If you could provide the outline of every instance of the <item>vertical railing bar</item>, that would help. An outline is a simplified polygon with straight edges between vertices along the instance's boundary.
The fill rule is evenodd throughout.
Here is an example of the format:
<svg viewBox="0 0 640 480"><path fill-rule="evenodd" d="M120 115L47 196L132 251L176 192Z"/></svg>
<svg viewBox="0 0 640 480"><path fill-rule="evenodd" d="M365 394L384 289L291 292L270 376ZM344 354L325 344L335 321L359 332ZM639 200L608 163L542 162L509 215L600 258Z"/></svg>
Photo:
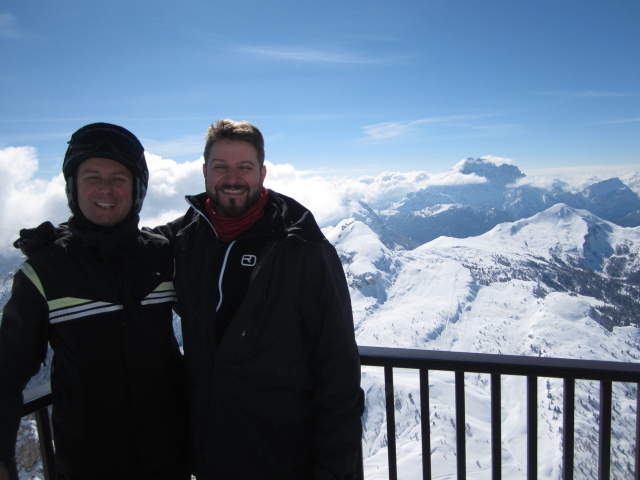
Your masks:
<svg viewBox="0 0 640 480"><path fill-rule="evenodd" d="M491 373L491 446L492 468L492 480L501 480L502 454L501 445L502 447L501 432L501 375L496 373Z"/></svg>
<svg viewBox="0 0 640 480"><path fill-rule="evenodd" d="M563 378L564 385L563 392L563 437L562 441L563 447L563 480L573 480L574 474L575 422L575 379L569 378Z"/></svg>
<svg viewBox="0 0 640 480"><path fill-rule="evenodd" d="M384 366L385 388L385 398L387 421L387 446L388 450L389 478L391 480L397 480L397 466L395 428L395 404L394 393L393 370L391 366Z"/></svg>
<svg viewBox="0 0 640 480"><path fill-rule="evenodd" d="M636 383L636 424L635 447L635 457L634 472L635 470L634 479L636 480L640 480L640 383Z"/></svg>
<svg viewBox="0 0 640 480"><path fill-rule="evenodd" d="M359 453L356 465L356 476L355 480L364 480L364 475L363 454L363 441L361 440L360 444Z"/></svg>
<svg viewBox="0 0 640 480"><path fill-rule="evenodd" d="M49 416L48 407L45 407L35 412L35 416L38 432L39 446L42 462L44 476L45 480L56 480L55 462L51 424Z"/></svg>
<svg viewBox="0 0 640 480"><path fill-rule="evenodd" d="M601 480L610 480L611 454L611 428L612 388L612 382L604 380L600 382L600 407L599 416L600 420L599 431L599 447L598 478Z"/></svg>
<svg viewBox="0 0 640 480"><path fill-rule="evenodd" d="M537 432L538 428L537 415L537 400L538 396L537 389L537 377L530 374L527 378L527 480L537 480L537 456L538 451L537 440Z"/></svg>
<svg viewBox="0 0 640 480"><path fill-rule="evenodd" d="M430 421L429 381L429 370L421 368L419 371L420 377L420 390L421 412L422 453L423 480L428 480L432 479L431 462Z"/></svg>
<svg viewBox="0 0 640 480"><path fill-rule="evenodd" d="M464 379L464 371L455 371L455 388L456 410L456 435L457 457L457 476L458 480L466 480L466 423L465 402Z"/></svg>

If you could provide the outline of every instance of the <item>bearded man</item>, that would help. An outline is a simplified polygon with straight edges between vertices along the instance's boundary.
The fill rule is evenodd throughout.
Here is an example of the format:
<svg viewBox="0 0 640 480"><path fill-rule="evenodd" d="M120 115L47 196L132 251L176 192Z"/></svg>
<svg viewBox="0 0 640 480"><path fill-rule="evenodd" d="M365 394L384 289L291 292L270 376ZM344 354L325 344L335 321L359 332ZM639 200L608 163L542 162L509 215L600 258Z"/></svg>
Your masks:
<svg viewBox="0 0 640 480"><path fill-rule="evenodd" d="M247 122L221 120L209 128L205 145L203 170L206 192L186 197L190 207L184 216L159 229L172 242L176 264L175 284L178 295L178 312L181 316L191 415L192 470L199 480L228 479L354 479L361 438L361 417L364 406L358 350L355 341L350 297L343 269L334 247L324 237L311 212L293 199L263 187L266 174L264 140L258 128Z"/></svg>

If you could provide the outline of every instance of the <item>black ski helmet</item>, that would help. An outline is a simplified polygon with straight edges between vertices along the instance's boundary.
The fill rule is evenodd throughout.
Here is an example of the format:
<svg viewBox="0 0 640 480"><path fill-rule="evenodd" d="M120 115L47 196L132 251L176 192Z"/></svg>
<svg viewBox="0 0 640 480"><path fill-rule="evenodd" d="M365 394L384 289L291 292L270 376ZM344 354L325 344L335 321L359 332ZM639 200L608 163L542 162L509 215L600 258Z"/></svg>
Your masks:
<svg viewBox="0 0 640 480"><path fill-rule="evenodd" d="M68 143L69 145L64 158L62 170L66 183L66 191L69 208L74 215L82 215L78 206L76 189L74 177L78 167L83 161L94 157L107 158L121 163L130 170L133 176L132 209L129 215L136 215L140 212L147 190L149 174L144 153L144 148L136 136L126 129L117 125L106 123L94 123L84 126L75 132Z"/></svg>

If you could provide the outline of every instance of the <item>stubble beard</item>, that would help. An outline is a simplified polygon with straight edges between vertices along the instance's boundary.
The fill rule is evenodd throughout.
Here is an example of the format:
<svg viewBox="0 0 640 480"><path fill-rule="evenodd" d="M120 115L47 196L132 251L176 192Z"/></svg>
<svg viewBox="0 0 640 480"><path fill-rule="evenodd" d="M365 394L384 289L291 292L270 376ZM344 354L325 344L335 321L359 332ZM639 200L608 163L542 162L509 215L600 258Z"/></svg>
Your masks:
<svg viewBox="0 0 640 480"><path fill-rule="evenodd" d="M223 217L231 217L229 218L239 217L257 203L260 197L262 190L261 184L258 189L251 195L246 197L244 202L240 203L234 198L230 199L228 205L222 205L220 202L217 188L211 192L207 187L207 195L209 199L214 207L216 212ZM218 189L233 188L240 188L237 186L223 185Z"/></svg>

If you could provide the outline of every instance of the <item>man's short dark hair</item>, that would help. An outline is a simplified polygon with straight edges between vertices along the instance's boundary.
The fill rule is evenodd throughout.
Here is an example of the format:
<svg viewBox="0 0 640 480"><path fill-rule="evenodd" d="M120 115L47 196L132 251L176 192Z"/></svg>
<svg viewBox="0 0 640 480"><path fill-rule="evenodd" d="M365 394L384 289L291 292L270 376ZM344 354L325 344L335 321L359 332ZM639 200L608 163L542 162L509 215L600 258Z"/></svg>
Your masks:
<svg viewBox="0 0 640 480"><path fill-rule="evenodd" d="M204 152L204 162L207 163L210 152L213 145L216 141L224 139L248 142L256 149L260 166L264 166L265 153L263 136L259 129L254 125L246 121L236 121L228 119L219 119L216 123L211 125L206 134L206 140Z"/></svg>

